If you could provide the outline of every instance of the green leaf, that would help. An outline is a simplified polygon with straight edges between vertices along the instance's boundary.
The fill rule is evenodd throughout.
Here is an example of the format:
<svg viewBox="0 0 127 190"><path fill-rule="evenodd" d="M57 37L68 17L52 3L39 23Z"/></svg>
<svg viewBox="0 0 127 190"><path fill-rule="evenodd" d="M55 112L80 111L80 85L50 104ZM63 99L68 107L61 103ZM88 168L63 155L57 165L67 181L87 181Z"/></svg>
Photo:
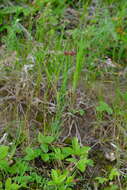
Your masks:
<svg viewBox="0 0 127 190"><path fill-rule="evenodd" d="M57 181L58 177L58 172L56 170L52 169L51 174L51 178L52 176L53 181Z"/></svg>
<svg viewBox="0 0 127 190"><path fill-rule="evenodd" d="M36 181L36 183L40 184L39 183L41 184L43 179L43 177L39 175L35 172L32 172L30 176L32 179L31 179L33 182Z"/></svg>
<svg viewBox="0 0 127 190"><path fill-rule="evenodd" d="M49 161L50 157L49 158L49 154L41 154L41 159L46 162Z"/></svg>
<svg viewBox="0 0 127 190"><path fill-rule="evenodd" d="M84 172L86 168L86 160L84 159L80 160L79 160L76 166L81 172Z"/></svg>
<svg viewBox="0 0 127 190"><path fill-rule="evenodd" d="M80 147L79 142L78 144L78 140L75 136L75 138L73 138L72 143L72 150L69 151L71 151L71 155L72 154L80 156L83 155L87 157L88 153L88 152L90 149L90 147L86 146Z"/></svg>
<svg viewBox="0 0 127 190"><path fill-rule="evenodd" d="M14 184L11 185L11 190L18 190L20 187L20 185L14 183Z"/></svg>
<svg viewBox="0 0 127 190"><path fill-rule="evenodd" d="M57 179L56 184L62 184L65 180L67 176L64 174L60 176L59 175L58 181Z"/></svg>
<svg viewBox="0 0 127 190"><path fill-rule="evenodd" d="M55 185L55 182L52 180L48 182L48 185L53 185L51 186Z"/></svg>
<svg viewBox="0 0 127 190"><path fill-rule="evenodd" d="M62 160L66 157L65 154L62 153L61 148L54 148L54 155L56 160Z"/></svg>
<svg viewBox="0 0 127 190"><path fill-rule="evenodd" d="M5 159L7 157L9 148L8 146L1 145L3 146L0 146L0 160Z"/></svg>
<svg viewBox="0 0 127 190"><path fill-rule="evenodd" d="M59 190L65 190L65 185L60 185ZM67 190L67 189L66 188L66 190Z"/></svg>
<svg viewBox="0 0 127 190"><path fill-rule="evenodd" d="M13 180L17 183L22 185L20 186L27 188L27 183L33 182L35 180L30 176L15 176L17 177L13 177Z"/></svg>
<svg viewBox="0 0 127 190"><path fill-rule="evenodd" d="M80 148L80 155L82 155L87 157L88 153L90 149L90 147L86 146L84 146Z"/></svg>
<svg viewBox="0 0 127 190"><path fill-rule="evenodd" d="M96 177L95 179L97 180L99 184L103 184L108 181L108 179L103 177Z"/></svg>
<svg viewBox="0 0 127 190"><path fill-rule="evenodd" d="M62 175L60 171L61 170L55 170L53 168L51 174L52 180L50 184L53 183L57 185L58 185L62 184L67 177L68 173L68 171L65 171Z"/></svg>
<svg viewBox="0 0 127 190"><path fill-rule="evenodd" d="M0 160L0 169L6 171L6 173L9 169L9 165L7 160Z"/></svg>
<svg viewBox="0 0 127 190"><path fill-rule="evenodd" d="M41 146L40 147L43 152L46 153L48 152L49 148L48 144L41 144Z"/></svg>
<svg viewBox="0 0 127 190"><path fill-rule="evenodd" d="M19 14L23 11L23 7L19 6L8 6L10 7L5 7L1 12L2 15L11 14L17 13L16 14L18 13Z"/></svg>
<svg viewBox="0 0 127 190"><path fill-rule="evenodd" d="M12 181L11 178L8 178L5 183L5 190L11 190L11 185Z"/></svg>
<svg viewBox="0 0 127 190"><path fill-rule="evenodd" d="M35 10L29 7L26 8L23 9L24 16L29 16L29 14L30 14Z"/></svg>
<svg viewBox="0 0 127 190"><path fill-rule="evenodd" d="M3 190L3 184L0 180L0 190Z"/></svg>
<svg viewBox="0 0 127 190"><path fill-rule="evenodd" d="M73 149L69 147L63 147L62 149L62 153L63 153L65 158L69 156L73 153Z"/></svg>
<svg viewBox="0 0 127 190"><path fill-rule="evenodd" d="M35 149L35 150L29 147L27 147L26 150L27 155L26 155L24 159L29 161L32 160L33 160L41 154L41 150L39 149Z"/></svg>
<svg viewBox="0 0 127 190"><path fill-rule="evenodd" d="M111 180L111 181L116 177L120 175L117 169L115 168L113 168L110 173L109 176L109 180Z"/></svg>
<svg viewBox="0 0 127 190"><path fill-rule="evenodd" d="M118 190L120 188L116 185L112 184L112 185L103 189L104 190Z"/></svg>
<svg viewBox="0 0 127 190"><path fill-rule="evenodd" d="M74 114L79 113L82 117L85 113L86 112L82 109L78 109L80 110L72 110L73 115Z"/></svg>
<svg viewBox="0 0 127 190"><path fill-rule="evenodd" d="M96 109L97 111L102 113L103 112L107 112L108 114L112 114L113 112L113 111L109 106L108 104L102 101L100 101L99 104L100 105L96 107Z"/></svg>
<svg viewBox="0 0 127 190"><path fill-rule="evenodd" d="M41 144L51 144L53 142L55 138L52 136L45 136L40 133L38 135L38 142Z"/></svg>
<svg viewBox="0 0 127 190"><path fill-rule="evenodd" d="M123 93L122 96L123 100L127 102L127 92L125 93Z"/></svg>
<svg viewBox="0 0 127 190"><path fill-rule="evenodd" d="M73 183L74 183L73 180L74 180L74 176L69 176L68 178L67 176L66 184L70 185L68 184Z"/></svg>
<svg viewBox="0 0 127 190"><path fill-rule="evenodd" d="M76 167L82 172L84 172L86 168L86 166L91 165L93 165L93 161L85 158L84 159L80 159L77 164Z"/></svg>
<svg viewBox="0 0 127 190"><path fill-rule="evenodd" d="M73 154L78 155L80 155L80 146L78 142L78 140L75 136L72 141Z"/></svg>
<svg viewBox="0 0 127 190"><path fill-rule="evenodd" d="M77 163L79 161L75 158L69 158L65 160L68 161L72 163Z"/></svg>
<svg viewBox="0 0 127 190"><path fill-rule="evenodd" d="M25 172L30 170L29 164L26 162L21 160L17 160L17 162L13 165L10 167L9 172L12 174L17 174L24 175Z"/></svg>
<svg viewBox="0 0 127 190"><path fill-rule="evenodd" d="M12 179L10 178L8 178L5 183L5 190L17 190L21 187L17 184L15 183L12 184Z"/></svg>
<svg viewBox="0 0 127 190"><path fill-rule="evenodd" d="M85 113L85 111L81 109L80 108L79 113L82 117Z"/></svg>

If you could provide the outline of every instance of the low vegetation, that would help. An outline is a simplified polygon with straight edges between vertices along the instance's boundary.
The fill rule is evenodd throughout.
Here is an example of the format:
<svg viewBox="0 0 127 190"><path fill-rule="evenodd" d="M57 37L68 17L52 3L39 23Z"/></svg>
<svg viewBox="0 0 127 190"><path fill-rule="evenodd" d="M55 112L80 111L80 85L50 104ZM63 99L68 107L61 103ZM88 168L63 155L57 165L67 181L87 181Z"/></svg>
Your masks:
<svg viewBox="0 0 127 190"><path fill-rule="evenodd" d="M127 60L127 0L107 0L78 0L74 1L68 0L61 1L57 0L49 1L51 0L1 0L0 5L0 190L28 190L26 189L38 190L127 190L127 126L127 66L126 68Z"/></svg>

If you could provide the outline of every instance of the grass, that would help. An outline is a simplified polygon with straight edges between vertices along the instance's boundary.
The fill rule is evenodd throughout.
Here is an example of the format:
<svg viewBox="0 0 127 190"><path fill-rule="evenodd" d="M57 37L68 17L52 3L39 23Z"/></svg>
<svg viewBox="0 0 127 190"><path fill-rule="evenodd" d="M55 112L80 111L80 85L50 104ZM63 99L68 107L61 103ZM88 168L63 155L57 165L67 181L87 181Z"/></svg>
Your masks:
<svg viewBox="0 0 127 190"><path fill-rule="evenodd" d="M123 190L127 190L126 155L127 144L126 140L127 120L126 112L127 108L126 75L126 37L127 33L126 28L126 15L127 3L125 0L117 1L110 0L100 1L77 1L73 3L69 1L42 1L36 0L31 2L26 0L18 1L2 1L0 8L0 22L1 26L0 33L1 40L0 53L0 189L10 190L23 189L65 190L78 189L113 190L118 189Z"/></svg>

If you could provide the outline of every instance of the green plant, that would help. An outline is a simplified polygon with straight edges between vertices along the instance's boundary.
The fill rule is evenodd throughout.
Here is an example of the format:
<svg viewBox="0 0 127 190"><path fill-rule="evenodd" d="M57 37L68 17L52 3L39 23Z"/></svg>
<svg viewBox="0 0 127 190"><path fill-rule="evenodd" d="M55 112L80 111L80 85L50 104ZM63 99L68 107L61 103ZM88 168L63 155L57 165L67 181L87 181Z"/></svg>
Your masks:
<svg viewBox="0 0 127 190"><path fill-rule="evenodd" d="M73 189L71 188L74 184L73 179L74 181L74 177L73 176L69 176L69 172L66 170L62 172L60 170L56 170L52 169L51 174L51 176L52 180L48 182L48 185L53 187L53 189L58 190L66 190L64 189L69 190Z"/></svg>
<svg viewBox="0 0 127 190"><path fill-rule="evenodd" d="M75 71L73 77L73 90L75 91L77 87L78 82L80 74L81 74L81 69L82 71L85 56L84 55L84 50L85 52L84 47L84 40L82 36L80 42L78 42L77 46L79 47L77 49L78 53L77 51L76 62L76 66Z"/></svg>
<svg viewBox="0 0 127 190"><path fill-rule="evenodd" d="M7 0L6 2L2 2L2 6L3 8L0 12L0 20L1 26L0 33L1 31L4 35L4 38L3 36L2 40L10 50L19 50L19 47L22 45L21 40L23 36L26 36L30 41L32 38L30 31L26 30L28 29L24 27L23 22L25 19L26 17L29 21L29 15L30 15L34 14L34 10L35 11L30 4L26 4L27 7L25 7L20 4L16 3L16 4L11 3L11 5Z"/></svg>
<svg viewBox="0 0 127 190"><path fill-rule="evenodd" d="M8 178L5 182L5 189L4 190L17 190L21 188L21 186L15 183L12 183L12 179L10 178ZM0 182L0 186L1 190L3 190L2 185L2 182Z"/></svg>
<svg viewBox="0 0 127 190"><path fill-rule="evenodd" d="M40 147L43 151L43 152L47 153L48 151L48 146L52 143L54 143L52 142L56 139L52 136L45 136L40 133L39 132L38 138L38 142L41 144Z"/></svg>
<svg viewBox="0 0 127 190"><path fill-rule="evenodd" d="M104 190L117 190L118 188L118 186L113 183L113 180L120 175L119 171L115 168L112 168L108 176L106 177L96 177L96 181L97 180L99 185L102 184L100 185L106 184L104 185L109 184L109 187L108 185L105 189L104 187Z"/></svg>
<svg viewBox="0 0 127 190"><path fill-rule="evenodd" d="M40 145L40 147L35 149L31 148L32 147L27 147L26 150L26 156L23 158L28 161L33 160L38 157L41 156L42 160L46 161L50 160L49 154L48 153L50 146L53 142L55 139L53 136L48 136L42 135L40 132L38 135L38 141Z"/></svg>
<svg viewBox="0 0 127 190"><path fill-rule="evenodd" d="M36 181L39 185L39 183L41 184L43 180L42 181L42 177L39 176L35 173L37 172L32 172L33 170L32 166L31 168L28 162L38 156L36 152L38 151L33 152L35 153L33 155L32 149L28 148L27 149L27 156L19 159L14 157L14 153L13 156L12 158L12 156L8 146L1 146L0 149L0 169L1 177L0 175L1 185L1 190L2 190L3 186L5 186L5 190L16 190L21 188L26 188L28 183ZM11 177L6 180L6 181L4 180L6 176L10 175L9 176ZM29 173L29 174L26 175L26 173ZM31 175L30 173L31 172Z"/></svg>
<svg viewBox="0 0 127 190"><path fill-rule="evenodd" d="M40 188L46 186L47 184L47 179L39 175L34 171L32 172L28 175L22 175L24 176L21 175L14 177L13 178L16 183L21 184L22 187L27 188L30 183L32 184L33 182L33 184L36 183Z"/></svg>
<svg viewBox="0 0 127 190"><path fill-rule="evenodd" d="M25 155L24 159L29 161L32 160L33 160L40 155L41 151L40 149L34 149L30 147L27 147L26 150L26 157Z"/></svg>
<svg viewBox="0 0 127 190"><path fill-rule="evenodd" d="M72 158L74 157L66 159L68 161L72 163L74 163L75 167L82 172L84 172L86 170L86 166L90 165L93 166L93 161L90 159L88 159L88 153L90 149L90 148L85 146L81 147L80 146L78 142L78 139L76 138L75 137L72 141L72 147L71 154L80 157L78 158Z"/></svg>
<svg viewBox="0 0 127 190"><path fill-rule="evenodd" d="M8 156L9 151L9 147L7 146L2 145L4 146L0 146L0 170L6 172L7 174L9 167L9 163L7 158Z"/></svg>
<svg viewBox="0 0 127 190"><path fill-rule="evenodd" d="M88 153L90 149L90 148L85 146L81 147L78 142L78 140L76 137L72 139L72 145L67 147L62 147L60 148L53 145L54 137L50 136L45 136L40 133L39 132L38 139L39 144L40 142L40 147L36 149L35 150L29 147L26 148L26 151L27 155L23 158L27 161L29 161L33 160L38 157L42 157L41 158L44 162L53 163L55 162L58 166L59 167L63 167L63 170L60 172L54 169L53 169L51 174L52 178L52 181L47 184L50 185L55 185L57 190L58 187L57 186L60 185L61 185L61 189L63 189L70 184L70 179L75 178L69 172L65 171L64 167L64 163L65 161L69 168L70 163L73 167L72 168L72 174L75 170L75 168L80 171L83 172L85 171L87 166L89 165L93 166L93 161L89 159L88 158ZM78 172L75 172L75 176L76 174ZM60 173L63 172L63 174ZM69 178L68 176L69 174Z"/></svg>
<svg viewBox="0 0 127 190"><path fill-rule="evenodd" d="M78 115L83 116L85 113L86 112L82 109L77 110L73 109L75 110L71 110L71 113L74 114L80 114Z"/></svg>
<svg viewBox="0 0 127 190"><path fill-rule="evenodd" d="M106 103L102 101L100 101L98 106L96 108L97 112L104 113L102 112L107 112L108 114L112 114L113 112L112 108Z"/></svg>

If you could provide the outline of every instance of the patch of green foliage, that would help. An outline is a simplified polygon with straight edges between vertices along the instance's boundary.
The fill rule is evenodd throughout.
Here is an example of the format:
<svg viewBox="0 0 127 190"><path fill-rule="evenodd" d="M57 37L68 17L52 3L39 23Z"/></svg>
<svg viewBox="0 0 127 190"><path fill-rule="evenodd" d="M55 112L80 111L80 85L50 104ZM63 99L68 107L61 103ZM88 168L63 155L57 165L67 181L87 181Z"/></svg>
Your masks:
<svg viewBox="0 0 127 190"><path fill-rule="evenodd" d="M59 148L59 147L53 145L54 139L55 141L54 137L50 136L43 136L40 132L38 136L39 147L35 148L27 147L25 151L25 156L21 158L22 157L19 158L14 155L10 158L11 151L9 146L0 146L0 170L1 174L0 179L1 183L0 183L2 188L4 185L6 190L13 189L17 189L30 187L33 188L32 185L34 183L38 183L35 185L40 188L44 185L45 189L72 189L70 188L74 186L74 178L76 177L78 170L82 172L84 172L85 171L87 166L90 165L92 166L93 164L92 160L88 159L88 151L91 149L88 147L80 147L80 146L76 137L72 141L72 145L64 147ZM47 175L47 178L42 176L38 174L38 170L36 169L35 168L34 163L37 158L43 163L43 162L49 164L49 162L52 166L55 162L58 167L51 170L51 180ZM9 176L9 177L6 181L7 176ZM64 164L66 161L66 167ZM31 162L33 162L32 166ZM70 165L71 163L71 167L70 169Z"/></svg>

